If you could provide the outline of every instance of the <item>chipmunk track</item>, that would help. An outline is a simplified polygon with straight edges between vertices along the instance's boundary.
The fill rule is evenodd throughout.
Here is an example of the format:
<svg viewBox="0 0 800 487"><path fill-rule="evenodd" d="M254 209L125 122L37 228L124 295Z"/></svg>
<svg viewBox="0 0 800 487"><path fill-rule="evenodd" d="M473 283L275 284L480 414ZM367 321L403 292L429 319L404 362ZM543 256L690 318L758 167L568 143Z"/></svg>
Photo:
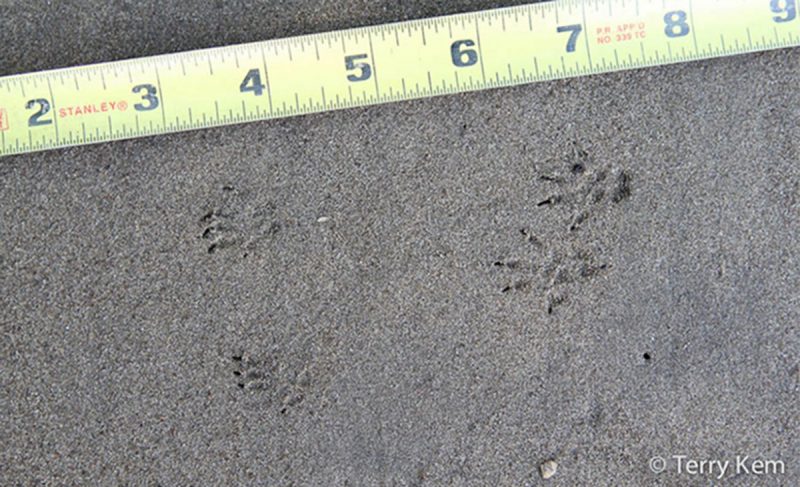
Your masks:
<svg viewBox="0 0 800 487"><path fill-rule="evenodd" d="M610 266L605 260L602 249L587 243L580 232L600 212L609 210L631 196L631 177L625 170L596 162L580 144L574 142L567 148L565 157L547 161L538 178L544 183L545 192L535 205L537 211L556 211L561 222L549 232L534 228L521 228L517 237L522 241L522 258L497 260L492 264L495 270L511 277L501 290L503 294L522 291L535 292L543 295L545 309L549 315L560 305L568 300L568 286L588 281L608 270Z"/></svg>
<svg viewBox="0 0 800 487"><path fill-rule="evenodd" d="M286 414L294 407L302 403L305 398L311 382L311 374L307 367L297 370L291 367L287 363L281 362L275 353L256 356L244 353L231 356L233 369L232 374L236 387L245 392L252 394L260 394L266 397L267 403L278 405L280 414Z"/></svg>
<svg viewBox="0 0 800 487"><path fill-rule="evenodd" d="M205 213L200 221L203 227L200 237L205 242L208 254L213 254L234 247L242 247L246 250L252 250L259 242L280 232L281 226L276 217L276 206L272 203L261 204L248 192L240 191L229 185L225 185L217 196L217 204Z"/></svg>

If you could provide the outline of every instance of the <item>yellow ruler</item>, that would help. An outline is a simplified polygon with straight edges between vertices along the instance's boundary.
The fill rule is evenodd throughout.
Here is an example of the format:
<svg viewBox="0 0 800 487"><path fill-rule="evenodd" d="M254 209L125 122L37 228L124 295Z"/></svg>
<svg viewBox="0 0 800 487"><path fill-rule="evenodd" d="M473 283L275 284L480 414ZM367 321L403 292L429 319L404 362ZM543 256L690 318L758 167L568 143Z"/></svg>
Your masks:
<svg viewBox="0 0 800 487"><path fill-rule="evenodd" d="M266 119L628 69L800 45L799 0L560 0L552 2L498 9L151 57L4 77L0 78L0 156Z"/></svg>

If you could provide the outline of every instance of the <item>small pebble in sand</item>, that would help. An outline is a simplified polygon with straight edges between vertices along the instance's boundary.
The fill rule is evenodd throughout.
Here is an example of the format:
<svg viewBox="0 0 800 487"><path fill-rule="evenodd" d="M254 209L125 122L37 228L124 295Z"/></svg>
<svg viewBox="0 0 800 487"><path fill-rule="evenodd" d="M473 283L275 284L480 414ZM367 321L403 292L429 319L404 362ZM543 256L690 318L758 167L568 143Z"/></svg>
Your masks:
<svg viewBox="0 0 800 487"><path fill-rule="evenodd" d="M318 223L325 223L329 221L330 219L330 217L324 216L323 217L319 217L317 220Z"/></svg>
<svg viewBox="0 0 800 487"><path fill-rule="evenodd" d="M549 460L540 465L540 471L542 478L546 480L554 476L557 470L558 464L553 460Z"/></svg>

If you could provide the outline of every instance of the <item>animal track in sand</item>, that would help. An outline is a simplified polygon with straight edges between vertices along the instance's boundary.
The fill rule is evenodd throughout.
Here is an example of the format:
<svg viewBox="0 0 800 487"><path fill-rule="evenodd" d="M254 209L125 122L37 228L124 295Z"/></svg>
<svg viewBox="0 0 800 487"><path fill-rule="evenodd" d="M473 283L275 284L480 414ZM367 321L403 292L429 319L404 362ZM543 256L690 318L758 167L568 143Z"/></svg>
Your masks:
<svg viewBox="0 0 800 487"><path fill-rule="evenodd" d="M215 197L216 202L212 208L207 210L200 220L203 229L200 237L205 243L208 254L212 254L232 248L241 247L248 251L253 249L261 241L277 234L282 227L276 216L276 207L272 202L260 203L250 192L236 190L232 185L225 185Z"/></svg>
<svg viewBox="0 0 800 487"><path fill-rule="evenodd" d="M269 404L278 404L280 414L286 414L294 407L302 403L306 395L306 390L311 384L310 373L306 367L296 371L287 363L283 363L275 353L256 356L246 353L240 353L231 356L233 368L232 373L236 387L245 392L252 394L260 394L264 396Z"/></svg>
<svg viewBox="0 0 800 487"><path fill-rule="evenodd" d="M609 163L597 163L579 143L572 141L562 158L547 161L547 169L539 170L539 178L544 185L545 192L535 205L536 210L558 212L558 225L554 230L546 232L530 227L520 228L518 238L522 238L525 244L521 248L521 258L497 260L491 264L494 270L511 276L507 284L502 287L501 293L526 292L536 292L543 295L545 312L552 314L557 307L567 302L571 288L593 279L611 269L601 248L587 242L580 232L600 212L610 210L630 197L632 193L630 173Z"/></svg>

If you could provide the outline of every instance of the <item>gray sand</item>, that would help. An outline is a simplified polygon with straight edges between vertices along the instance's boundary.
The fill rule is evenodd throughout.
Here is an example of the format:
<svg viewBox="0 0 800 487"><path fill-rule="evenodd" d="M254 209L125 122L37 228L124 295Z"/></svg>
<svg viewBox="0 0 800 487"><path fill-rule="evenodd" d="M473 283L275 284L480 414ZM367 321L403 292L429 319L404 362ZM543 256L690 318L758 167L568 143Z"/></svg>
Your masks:
<svg viewBox="0 0 800 487"><path fill-rule="evenodd" d="M785 462L784 475L727 474L726 485L799 485L798 392L800 290L800 50L794 49L521 87L0 159L0 411L0 485L199 485L340 486L711 485L714 476L679 474L672 455L734 461L736 455ZM499 6L499 2L291 1L271 2L5 1L0 5L0 73L8 74ZM656 454L668 459L668 471L656 476L647 465ZM552 479L542 480L539 466L552 458L559 465Z"/></svg>

